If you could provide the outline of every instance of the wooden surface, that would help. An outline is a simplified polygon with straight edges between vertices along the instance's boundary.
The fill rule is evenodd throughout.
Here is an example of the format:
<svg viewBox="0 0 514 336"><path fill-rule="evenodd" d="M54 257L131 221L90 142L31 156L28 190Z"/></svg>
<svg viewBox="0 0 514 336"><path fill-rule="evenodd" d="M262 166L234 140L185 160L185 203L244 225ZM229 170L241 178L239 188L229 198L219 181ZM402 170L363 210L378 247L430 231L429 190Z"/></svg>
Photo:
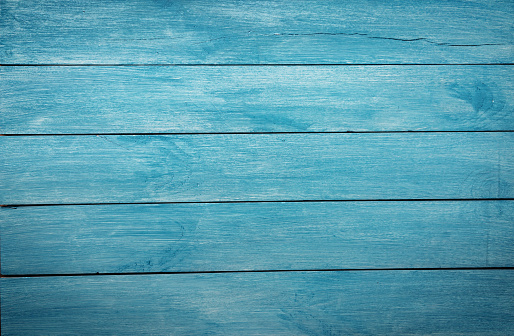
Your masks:
<svg viewBox="0 0 514 336"><path fill-rule="evenodd" d="M414 134L300 134L132 136L57 136L0 138L0 151L9 152L10 160L5 162L0 187L6 192L0 197L1 204L42 204L140 202L175 202L317 200L399 199L509 198L514 196L514 133L418 133Z"/></svg>
<svg viewBox="0 0 514 336"><path fill-rule="evenodd" d="M462 271L318 272L156 275L65 277L2 279L2 310L10 314L2 314L2 332L6 334L37 334L42 330L51 335L76 334L113 335L122 334L155 335L331 335L457 335L508 335L514 333L513 316L514 275L512 270L505 271L492 270L488 271Z"/></svg>
<svg viewBox="0 0 514 336"><path fill-rule="evenodd" d="M314 0L286 1L225 1L215 4L209 0L184 1L147 0L113 1L40 0L26 1L7 0L2 3L2 24L0 33L3 37L0 62L8 64L61 64L65 63L108 64L232 64L303 63L343 64L436 63L513 63L512 26L513 2L481 0L472 2L427 0L411 2L396 1L318 1Z"/></svg>
<svg viewBox="0 0 514 336"><path fill-rule="evenodd" d="M0 89L2 93L0 122L2 134L145 133L287 132L404 131L414 130L437 131L514 130L514 91L510 66L364 66L350 67L332 66L310 67L270 66L262 67L4 67L0 68Z"/></svg>
<svg viewBox="0 0 514 336"><path fill-rule="evenodd" d="M514 259L514 201L431 201L406 202L346 202L193 204L54 206L5 208L0 211L1 220L5 223L2 228L2 274L47 274L157 272L184 272L240 270L273 270L369 268L509 267Z"/></svg>
<svg viewBox="0 0 514 336"><path fill-rule="evenodd" d="M5 192L0 199L3 204L42 204L140 202L276 201L293 200L423 199L502 198L514 197L514 133L417 133L410 134L271 134L135 136L58 136L0 138L0 151L9 152L10 160L5 161L0 186Z"/></svg>
<svg viewBox="0 0 514 336"><path fill-rule="evenodd" d="M0 2L0 173L1 307L2 335L514 335L514 169L513 2L500 0L454 1L209 1L130 0L126 1L8 0Z"/></svg>

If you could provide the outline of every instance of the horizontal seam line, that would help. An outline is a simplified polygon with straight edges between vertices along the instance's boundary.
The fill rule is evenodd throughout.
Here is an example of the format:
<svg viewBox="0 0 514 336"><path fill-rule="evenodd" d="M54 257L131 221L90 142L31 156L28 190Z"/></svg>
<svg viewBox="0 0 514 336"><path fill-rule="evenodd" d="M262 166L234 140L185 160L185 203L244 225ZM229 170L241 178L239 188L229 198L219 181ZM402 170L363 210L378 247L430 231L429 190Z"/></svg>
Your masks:
<svg viewBox="0 0 514 336"><path fill-rule="evenodd" d="M228 67L255 66L259 67L274 66L343 66L478 66L501 65L514 65L514 63L374 63L308 63L304 64L296 63L278 63L256 64L249 63L233 64L226 64L222 63L218 64L213 63L197 64L193 63L189 64L161 63L163 64L145 64L115 63L111 64L107 63L86 63L82 64L78 63L58 64L49 63L47 64L35 64L13 63L11 64L0 64L0 66L11 67L82 67L96 67L94 66L103 67L116 66L133 67L156 66L185 67Z"/></svg>
<svg viewBox="0 0 514 336"><path fill-rule="evenodd" d="M0 207L9 208L47 206L81 206L104 205L148 205L171 204L222 204L267 203L309 203L338 202L434 202L457 201L513 201L514 198L458 198L454 199L351 199L329 200L239 200L217 201L191 201L147 202L108 202L102 203L98 202L70 203L62 203L58 204L54 203L28 204L10 204L0 205Z"/></svg>
<svg viewBox="0 0 514 336"><path fill-rule="evenodd" d="M266 135L297 134L387 134L410 133L507 133L514 132L514 130L432 130L419 130L389 131L352 131L305 131L263 132L157 132L153 133L149 132L137 132L127 133L123 132L113 133L48 133L4 134L0 134L0 136L16 137L29 136L87 136L110 135L116 136L131 135L175 135Z"/></svg>
<svg viewBox="0 0 514 336"><path fill-rule="evenodd" d="M351 268L329 269L316 269L266 270L231 270L209 271L191 271L147 272L138 272L116 273L102 273L98 272L94 273L57 274L27 274L1 275L1 278L39 277L69 277L92 276L108 276L131 275L168 275L191 274L218 274L241 273L277 273L300 272L351 272L374 271L449 271L472 270L514 270L514 267L441 267L439 268Z"/></svg>

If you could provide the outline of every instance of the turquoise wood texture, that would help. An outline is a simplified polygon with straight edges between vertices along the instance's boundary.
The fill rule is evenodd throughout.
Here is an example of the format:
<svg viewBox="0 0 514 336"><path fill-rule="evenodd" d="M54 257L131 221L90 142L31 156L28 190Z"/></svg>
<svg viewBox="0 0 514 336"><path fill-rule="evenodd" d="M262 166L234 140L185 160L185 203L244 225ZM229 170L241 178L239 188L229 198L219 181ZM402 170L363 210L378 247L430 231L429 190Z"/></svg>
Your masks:
<svg viewBox="0 0 514 336"><path fill-rule="evenodd" d="M65 277L1 279L2 319L2 332L6 335L48 334L101 335L135 334L140 335L348 335L356 334L373 335L508 335L514 333L514 274L512 270L490 271L401 271L321 272L161 275Z"/></svg>
<svg viewBox="0 0 514 336"><path fill-rule="evenodd" d="M4 154L1 172L0 187L4 192L0 197L1 204L43 204L140 202L278 201L293 200L422 199L508 198L514 196L514 133L417 133L413 134L275 134L128 136L72 136L0 137L0 149Z"/></svg>
<svg viewBox="0 0 514 336"><path fill-rule="evenodd" d="M412 1L153 0L0 0L0 135L0 172L1 308L2 335L514 335L514 181L513 2L508 0Z"/></svg>
<svg viewBox="0 0 514 336"><path fill-rule="evenodd" d="M324 63L374 64L395 63L407 64L418 63L513 63L512 1L432 1L428 0L408 2L398 0L390 1L318 1L312 0L288 1L224 1L220 3L207 0L188 1L144 0L117 1L35 0L27 1L5 0L2 4L0 34L3 38L0 51L0 62L6 64L63 64L78 63L99 64L140 63L207 64Z"/></svg>
<svg viewBox="0 0 514 336"><path fill-rule="evenodd" d="M275 270L367 268L512 267L514 258L514 201L499 201L405 202L330 202L296 203L196 204L60 206L5 208L0 209L2 251L2 274L49 274L148 272L185 272L239 270Z"/></svg>
<svg viewBox="0 0 514 336"><path fill-rule="evenodd" d="M0 132L6 134L140 133L170 132L179 133L256 132L331 132L360 131L459 131L514 130L514 90L511 66L361 66L351 67L331 66L309 67L272 66L260 67L151 67L0 67L1 111Z"/></svg>

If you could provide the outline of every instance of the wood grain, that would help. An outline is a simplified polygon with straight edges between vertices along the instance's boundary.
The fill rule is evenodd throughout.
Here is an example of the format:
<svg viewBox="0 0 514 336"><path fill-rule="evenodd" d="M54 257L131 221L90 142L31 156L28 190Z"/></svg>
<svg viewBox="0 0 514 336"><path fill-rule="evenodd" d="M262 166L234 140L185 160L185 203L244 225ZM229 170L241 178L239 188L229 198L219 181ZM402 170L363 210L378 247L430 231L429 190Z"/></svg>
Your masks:
<svg viewBox="0 0 514 336"><path fill-rule="evenodd" d="M406 134L281 134L224 135L124 136L74 136L0 137L0 150L4 154L1 172L0 186L4 192L0 197L1 204L43 204L135 202L186 202L376 199L413 199L500 198L513 197L514 171L513 167L514 133L428 133Z"/></svg>
<svg viewBox="0 0 514 336"><path fill-rule="evenodd" d="M0 283L2 335L514 335L514 171L513 2L509 0L441 1L279 0L175 0L0 0L0 134L0 205L0 209L1 275Z"/></svg>
<svg viewBox="0 0 514 336"><path fill-rule="evenodd" d="M85 273L162 272L176 271L187 272L237 270L267 270L380 268L514 267L514 201L472 201L440 202L349 202L206 204L114 205L2 208L0 212L2 251L2 274L62 274Z"/></svg>
<svg viewBox="0 0 514 336"><path fill-rule="evenodd" d="M1 279L2 319L2 331L7 335L43 334L48 335L102 335L123 334L156 335L344 335L352 334L379 335L506 335L514 333L514 270L490 271L425 271L273 273L162 275L28 278Z"/></svg>
<svg viewBox="0 0 514 336"><path fill-rule="evenodd" d="M170 132L174 133L263 132L406 131L410 130L445 131L514 130L514 90L511 67L507 66L370 66L342 67L338 66L304 67L267 67L0 67L0 89L2 93L0 123L0 132L6 134L134 133Z"/></svg>
<svg viewBox="0 0 514 336"><path fill-rule="evenodd" d="M400 0L390 1L324 1L304 0L291 2L281 1L226 1L215 3L209 0L187 1L146 0L114 1L37 0L25 1L8 0L2 2L0 34L3 38L0 51L0 62L6 64L64 64L77 63L100 64L139 63L208 64L325 63L364 63L368 64L411 63L513 63L512 32L513 1L500 1L446 2L425 0L406 3Z"/></svg>

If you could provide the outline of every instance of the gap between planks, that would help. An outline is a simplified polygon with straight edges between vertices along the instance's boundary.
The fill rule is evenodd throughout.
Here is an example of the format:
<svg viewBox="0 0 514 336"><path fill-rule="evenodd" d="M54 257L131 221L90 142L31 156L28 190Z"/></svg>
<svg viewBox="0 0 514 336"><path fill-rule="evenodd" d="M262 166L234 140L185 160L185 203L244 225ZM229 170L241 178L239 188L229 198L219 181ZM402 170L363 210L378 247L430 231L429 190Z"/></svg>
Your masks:
<svg viewBox="0 0 514 336"><path fill-rule="evenodd" d="M310 131L268 132L187 132L183 133L177 132L135 133L44 133L40 134L36 133L20 134L0 134L0 136L10 136L14 137L31 136L101 136L105 135L126 136L137 136L146 135L150 136L159 135L266 135L303 134L382 134L411 133L507 133L514 132L514 130L462 130L458 131L446 130L434 130L422 131L424 130L416 131L412 130L400 131L353 131L350 130L346 131Z"/></svg>
<svg viewBox="0 0 514 336"><path fill-rule="evenodd" d="M325 200L245 200L223 201L179 201L157 202L108 202L104 203L100 202L72 203L50 203L28 204L2 204L0 207L7 208L27 207L50 206L82 206L105 205L147 205L170 204L222 204L245 203L310 203L333 202L431 202L438 201L442 202L465 201L513 201L514 198L460 198L456 199L355 199Z"/></svg>
<svg viewBox="0 0 514 336"><path fill-rule="evenodd" d="M275 63L263 64L243 63L239 64L223 63L218 64L216 63L198 63L186 64L174 63L152 64L145 64L115 63L111 64L107 63L101 63L97 64L93 63L84 63L54 64L50 63L46 64L36 64L15 63L11 64L0 64L0 66L11 67L97 67L114 67L118 66L123 67L152 67L156 66L169 67L188 67L192 66L205 67L298 67L321 66L349 66L353 67L358 66L482 66L497 65L501 66L510 65L514 65L514 63L453 63L449 64L441 63L372 63L357 63L353 64L341 63L314 63L310 64L290 63Z"/></svg>
<svg viewBox="0 0 514 336"><path fill-rule="evenodd" d="M391 271L469 271L492 270L514 270L514 267L443 267L439 268L354 268L332 269L303 269L281 270L229 270L207 271L184 271L144 272L108 273L110 272L102 273L98 272L94 273L54 274L24 274L0 275L0 278L27 278L50 277L70 277L93 276L108 276L131 275L164 275L197 274L216 274L239 273L280 273L303 272L358 272Z"/></svg>

